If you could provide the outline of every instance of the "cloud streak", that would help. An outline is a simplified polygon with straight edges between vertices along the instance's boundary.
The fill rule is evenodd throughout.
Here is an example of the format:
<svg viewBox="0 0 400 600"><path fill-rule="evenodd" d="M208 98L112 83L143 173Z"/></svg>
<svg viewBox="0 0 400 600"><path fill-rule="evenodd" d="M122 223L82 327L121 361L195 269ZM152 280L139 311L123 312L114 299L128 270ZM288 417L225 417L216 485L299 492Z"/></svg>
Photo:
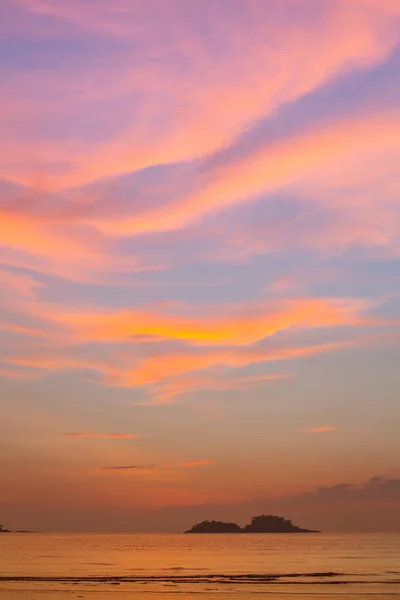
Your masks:
<svg viewBox="0 0 400 600"><path fill-rule="evenodd" d="M87 341L114 341L143 336L153 337L157 339L184 340L197 345L243 345L253 343L293 327L302 328L326 327L342 325L360 325L369 322L361 314L359 302L355 302L350 299L296 298L275 302L240 308L222 307L215 316L194 316L164 311L123 311L111 313L78 313L60 314L57 318L61 324L71 327L77 336Z"/></svg>
<svg viewBox="0 0 400 600"><path fill-rule="evenodd" d="M91 126L83 124L74 137L66 135L61 127L61 140L36 139L40 150L25 138L14 150L9 148L9 159L26 160L43 156L51 163L73 163L66 173L51 173L50 177L58 183L90 181L100 176L130 171L140 167L207 155L224 146L244 128L279 107L319 88L340 74L377 65L391 53L398 39L398 32L392 19L397 10L385 4L332 2L322 8L313 1L308 10L300 9L301 19L293 19L293 1L284 6L275 0L267 6L242 0L231 7L228 19L225 1L217 6L208 1L200 12L195 2L188 12L182 0L175 0L161 9L154 1L147 4L118 2L111 8L104 2L95 8L72 1L67 9L59 2L21 1L9 27L16 21L39 39L54 30L57 17L57 35L76 41L76 26L90 41L94 35L103 37L96 56L87 52L96 71L89 77L78 69L69 70L69 79L57 79L53 69L41 69L35 76L42 79L29 106L32 120L41 116L65 121L71 128L74 122L69 113L61 116L55 105L59 93L64 93L78 124L82 122L81 114L86 113ZM93 138L92 127L101 125L98 113L105 104L117 103L125 124L122 135L118 119L103 144ZM29 77L16 77L13 102L7 101L7 119L28 109L22 99L31 83ZM186 64L185 79L169 59L170 50L162 22L175 32L176 60L179 66ZM77 64L76 56L71 51L62 58L72 66ZM31 59L39 62L43 55L31 51ZM294 67L298 59L305 66L301 73ZM110 39L122 42L121 49L109 44ZM253 44L249 50L246 32L252 34ZM119 65L118 73L111 68L116 59ZM166 101L162 106L158 99L161 92ZM163 58L159 64L151 58L156 55ZM157 132L158 145L151 143ZM49 90L46 96L40 93L41 88ZM106 44L110 49L108 55L103 49ZM154 123L161 123L156 133ZM218 52L222 44L226 52Z"/></svg>
<svg viewBox="0 0 400 600"><path fill-rule="evenodd" d="M154 467L154 465L143 466L137 465L121 465L119 466L106 466L101 468L100 470L103 471L111 471L142 470L146 470L150 469Z"/></svg>
<svg viewBox="0 0 400 600"><path fill-rule="evenodd" d="M205 466L209 466L213 464L213 461L209 460L200 460L196 461L190 461L183 464L184 467L189 467Z"/></svg>

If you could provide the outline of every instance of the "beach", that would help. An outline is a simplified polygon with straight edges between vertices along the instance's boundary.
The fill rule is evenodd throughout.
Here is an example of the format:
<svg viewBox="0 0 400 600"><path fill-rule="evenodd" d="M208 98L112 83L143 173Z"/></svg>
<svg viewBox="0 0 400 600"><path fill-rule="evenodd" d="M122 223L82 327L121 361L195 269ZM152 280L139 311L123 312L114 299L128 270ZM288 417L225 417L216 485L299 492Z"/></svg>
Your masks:
<svg viewBox="0 0 400 600"><path fill-rule="evenodd" d="M66 598L108 599L176 597L225 598L247 598L263 595L269 598L342 598L362 599L385 596L400 597L400 535L339 534L259 535L199 535L187 536L180 534L83 535L73 534L4 534L0 540L0 600L59 600Z"/></svg>

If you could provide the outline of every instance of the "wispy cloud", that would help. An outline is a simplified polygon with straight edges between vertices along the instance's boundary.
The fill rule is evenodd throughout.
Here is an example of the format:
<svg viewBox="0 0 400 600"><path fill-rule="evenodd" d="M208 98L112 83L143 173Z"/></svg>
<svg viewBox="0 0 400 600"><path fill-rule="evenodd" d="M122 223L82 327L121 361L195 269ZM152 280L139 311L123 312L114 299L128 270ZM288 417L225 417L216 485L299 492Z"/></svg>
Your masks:
<svg viewBox="0 0 400 600"><path fill-rule="evenodd" d="M199 460L195 461L190 461L183 464L184 467L190 467L205 466L209 466L213 464L213 461L209 460Z"/></svg>
<svg viewBox="0 0 400 600"><path fill-rule="evenodd" d="M101 468L100 470L105 471L112 471L137 470L146 470L154 468L154 465L140 466L142 465L123 465L119 466L106 466Z"/></svg>
<svg viewBox="0 0 400 600"><path fill-rule="evenodd" d="M182 0L175 0L161 9L162 21L174 30L176 47L187 56L188 66L183 77L170 60L169 47L159 23L154 17L155 4L115 2L112 8L104 1L94 8L71 0L67 8L58 2L21 0L14 18L7 21L9 29L14 21L36 39L55 31L65 39L71 34L71 24L91 38L98 36L97 53L86 53L88 66L104 68L85 69L69 68L67 77L55 77L53 69L43 69L34 75L39 82L28 108L23 100L30 89L30 77L13 77L10 95L12 102L4 95L5 122L22 114L29 123L45 113L50 123L76 124L76 136L59 135L49 139L31 135L31 127L21 127L9 148L8 170L14 169L14 177L27 174L16 166L43 156L49 164L69 165L49 173L50 180L60 185L89 181L101 176L130 171L140 167L208 155L223 147L249 124L273 113L280 105L292 102L326 84L340 74L378 64L386 58L395 46L398 36L392 20L397 10L370 2L343 3L338 0L310 13L307 20L294 19L290 5L240 2L227 19L224 5L184 12ZM110 104L117 107L115 118L108 124L107 135L100 139L92 135L90 128L81 126L83 113L92 125L102 128L101 109ZM62 54L63 62L72 67L82 62L82 54ZM68 108L65 115L57 109L57 100L63 92ZM41 65L44 58L32 48L30 60ZM109 43L110 39L124 40L124 52ZM243 31L251 31L253 42L250 50ZM229 50L227 54L219 54L218 50L221 39ZM139 51L141 57L140 68L132 59ZM60 58L55 47L53 61L54 67ZM301 73L295 68L298 60L305 66ZM165 58L158 63L150 58L155 55ZM167 98L168 104L161 106L159 97ZM265 47L265 38L271 39L272 47ZM116 72L111 68L117 59L119 68ZM279 77L276 72L276 64L280 65ZM179 102L185 92L185 103ZM159 128L160 121L169 123ZM201 40L201 47L192 41ZM120 128L120 117L125 126Z"/></svg>
<svg viewBox="0 0 400 600"><path fill-rule="evenodd" d="M131 470L135 470L146 471L155 469L158 474L163 472L174 471L182 467L186 468L202 466L210 466L215 463L211 460L205 459L203 460L189 461L182 463L169 463L157 466L153 464L149 465L132 465L110 466L103 467L99 470L106 471Z"/></svg>
<svg viewBox="0 0 400 600"><path fill-rule="evenodd" d="M342 161L348 172L351 163L353 170L365 169L365 158L359 139L369 140L379 132L383 133L370 152L372 156L387 153L394 153L399 150L400 115L398 111L363 117L354 116L341 122L313 128L305 133L297 134L257 147L252 152L247 150L243 156L239 156L209 173L207 185L203 185L201 189L166 206L150 210L146 213L122 219L115 218L102 221L96 220L95 225L105 232L119 236L176 230L185 227L207 215L245 203L253 202L257 196L271 194L297 185L304 192L313 186L320 187L322 182L327 185L326 178L335 176L337 162ZM267 162L269 166L268 172L264 169ZM336 188L335 180L329 184Z"/></svg>
<svg viewBox="0 0 400 600"><path fill-rule="evenodd" d="M99 312L78 312L54 316L60 323L67 325L75 331L78 338L84 341L116 341L139 336L152 336L156 339L183 340L198 345L243 345L253 343L293 327L304 328L332 327L340 325L348 325L367 324L368 322L362 315L362 304L359 300L314 298L288 298L277 302L271 300L260 304L237 307L222 307L213 314L204 314L206 307L202 309L202 315L194 316L165 310L125 311L103 313Z"/></svg>
<svg viewBox="0 0 400 600"><path fill-rule="evenodd" d="M250 390L270 383L292 379L292 375L279 373L271 373L262 375L242 377L238 376L233 373L223 376L217 374L209 376L200 372L198 375L194 374L190 374L180 377L171 378L157 383L150 388L154 391L153 399L146 404L157 405L163 405L173 403L177 396L200 391L231 391Z"/></svg>

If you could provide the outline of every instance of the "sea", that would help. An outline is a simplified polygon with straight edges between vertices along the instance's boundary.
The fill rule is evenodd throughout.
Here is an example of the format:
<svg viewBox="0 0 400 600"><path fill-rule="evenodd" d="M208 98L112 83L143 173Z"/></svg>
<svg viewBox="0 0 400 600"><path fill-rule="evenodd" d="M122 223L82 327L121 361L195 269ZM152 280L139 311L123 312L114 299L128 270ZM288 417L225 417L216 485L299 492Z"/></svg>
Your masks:
<svg viewBox="0 0 400 600"><path fill-rule="evenodd" d="M15 534L0 534L0 600L70 600L79 598L88 600L169 599L241 599L260 598L290 600L325 599L348 600L400 598L400 535L376 534L201 534L195 535L173 534Z"/></svg>

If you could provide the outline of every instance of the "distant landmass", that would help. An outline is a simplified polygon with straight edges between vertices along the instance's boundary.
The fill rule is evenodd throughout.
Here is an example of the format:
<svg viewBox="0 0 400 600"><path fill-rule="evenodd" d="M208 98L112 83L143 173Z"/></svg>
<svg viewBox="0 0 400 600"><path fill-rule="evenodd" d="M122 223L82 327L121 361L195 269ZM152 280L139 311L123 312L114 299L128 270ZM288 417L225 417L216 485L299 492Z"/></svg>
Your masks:
<svg viewBox="0 0 400 600"><path fill-rule="evenodd" d="M242 528L235 523L219 521L204 521L195 525L184 533L321 533L315 530L304 529L294 525L291 520L287 520L282 517L274 515L260 515L252 518L251 523Z"/></svg>
<svg viewBox="0 0 400 600"><path fill-rule="evenodd" d="M12 531L7 529L2 525L0 525L0 533L38 533L28 530L20 530Z"/></svg>
<svg viewBox="0 0 400 600"><path fill-rule="evenodd" d="M242 533L242 528L235 523L218 521L212 520L214 521L204 521L195 525L189 530L184 533Z"/></svg>

